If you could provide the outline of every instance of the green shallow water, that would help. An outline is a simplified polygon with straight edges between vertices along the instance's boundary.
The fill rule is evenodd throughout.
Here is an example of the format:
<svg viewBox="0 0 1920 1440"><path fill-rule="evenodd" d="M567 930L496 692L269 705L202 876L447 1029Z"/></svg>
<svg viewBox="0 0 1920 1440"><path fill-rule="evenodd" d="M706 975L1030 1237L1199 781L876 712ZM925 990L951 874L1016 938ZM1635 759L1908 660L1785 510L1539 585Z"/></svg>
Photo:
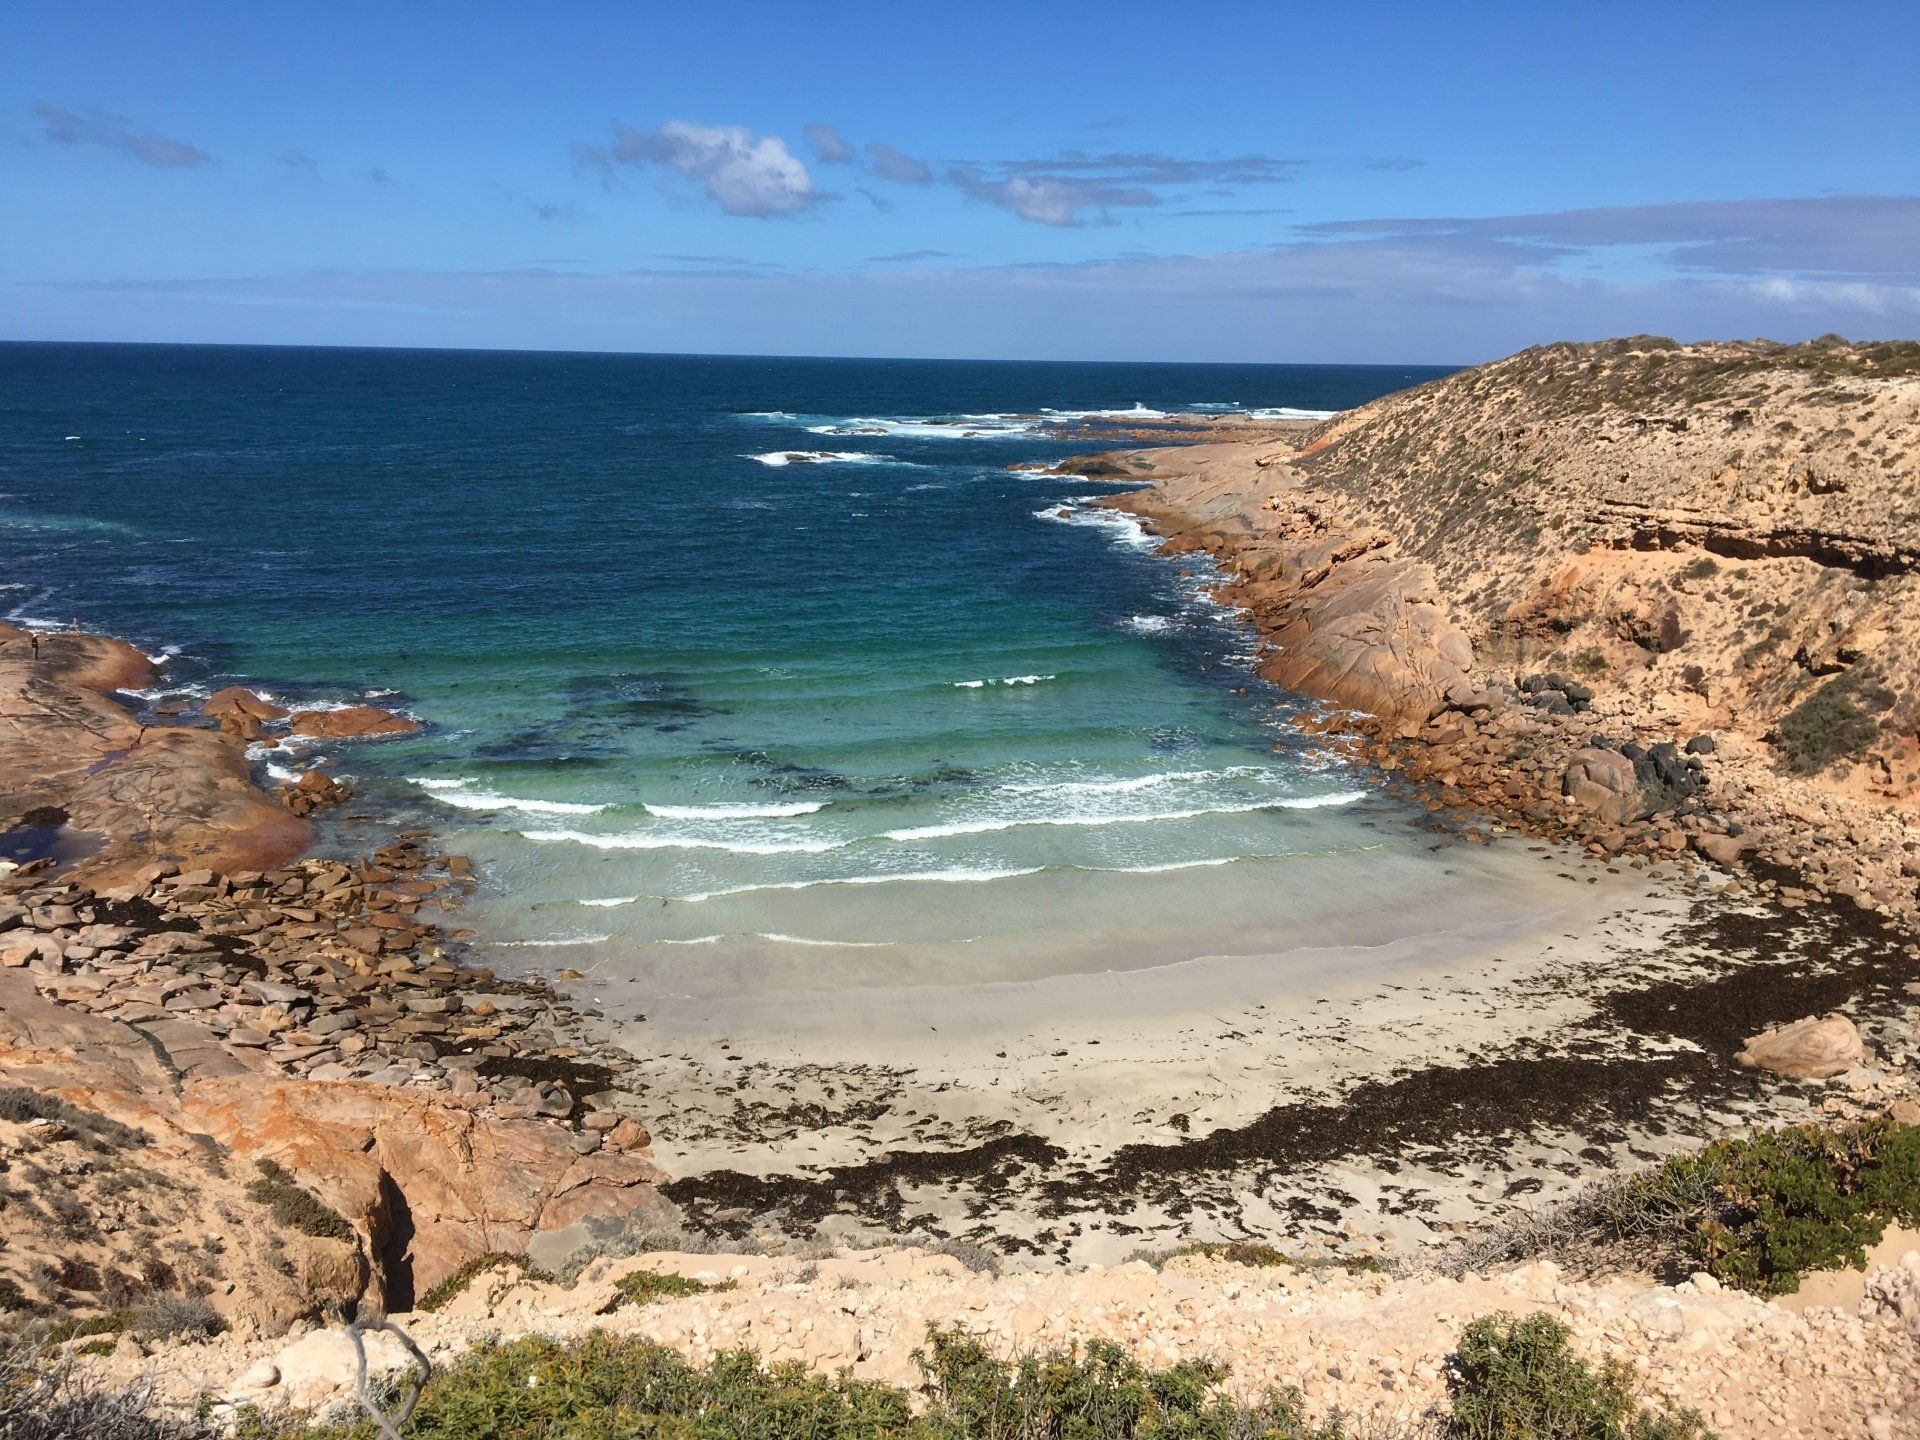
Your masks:
<svg viewBox="0 0 1920 1440"><path fill-rule="evenodd" d="M1408 815L1299 739L1287 722L1296 702L1251 677L1254 637L1204 598L1205 564L1158 558L1131 523L1072 503L1109 487L1009 470L1072 452L1030 418L1036 411L1225 405L1338 409L1436 372L1338 367L1089 366L0 345L0 598L16 617L82 620L171 650L163 689L191 695L237 677L289 700L394 704L428 722L417 739L315 750L391 812L424 818L481 861L489 886L474 916L494 958L541 968L575 967L668 991L753 983L752 976L973 977L1174 961L1231 946L1277 948L1309 918L1368 905L1370 876L1408 895L1445 882Z"/></svg>

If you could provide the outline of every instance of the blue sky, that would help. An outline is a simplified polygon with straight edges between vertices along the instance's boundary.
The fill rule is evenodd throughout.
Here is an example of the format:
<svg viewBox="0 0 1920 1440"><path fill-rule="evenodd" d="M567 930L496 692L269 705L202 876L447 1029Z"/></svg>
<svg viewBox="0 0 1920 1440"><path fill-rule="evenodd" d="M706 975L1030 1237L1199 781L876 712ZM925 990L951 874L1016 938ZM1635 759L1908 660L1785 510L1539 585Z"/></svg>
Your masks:
<svg viewBox="0 0 1920 1440"><path fill-rule="evenodd" d="M1909 336L1920 332L1920 7L1909 4L988 4L258 4L112 5L14 0L0 52L0 337L1057 358L1468 362L1541 341L1624 333Z"/></svg>

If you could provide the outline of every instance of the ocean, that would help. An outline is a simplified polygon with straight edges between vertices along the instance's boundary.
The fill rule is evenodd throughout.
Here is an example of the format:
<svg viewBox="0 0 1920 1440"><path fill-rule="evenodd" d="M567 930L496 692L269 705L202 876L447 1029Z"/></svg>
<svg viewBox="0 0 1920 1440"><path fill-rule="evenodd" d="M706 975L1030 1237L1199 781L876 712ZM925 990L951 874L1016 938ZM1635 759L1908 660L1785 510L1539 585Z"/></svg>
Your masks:
<svg viewBox="0 0 1920 1440"><path fill-rule="evenodd" d="M1201 955L1283 950L1309 913L1366 907L1368 876L1404 897L1440 880L1414 812L1305 740L1290 723L1303 703L1253 676L1254 634L1206 594L1218 578L1202 557L1163 558L1129 518L1083 506L1116 486L1037 473L1043 463L1093 447L1050 434L1045 417L1179 409L1336 411L1445 372L1421 368L947 362L209 347L0 344L0 611L128 636L165 659L151 705L240 682L298 704L369 702L415 714L428 728L412 739L259 754L273 775L322 760L360 790L353 813L429 824L481 867L474 952L498 968L587 971L631 998L851 983L943 983L1167 964Z"/></svg>

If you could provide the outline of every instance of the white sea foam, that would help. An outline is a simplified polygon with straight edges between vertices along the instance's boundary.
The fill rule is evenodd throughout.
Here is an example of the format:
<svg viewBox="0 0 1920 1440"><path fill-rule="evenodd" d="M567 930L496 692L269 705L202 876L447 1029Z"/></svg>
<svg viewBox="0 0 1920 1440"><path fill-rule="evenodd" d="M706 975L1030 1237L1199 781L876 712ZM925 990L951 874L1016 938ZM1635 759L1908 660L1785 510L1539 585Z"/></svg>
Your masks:
<svg viewBox="0 0 1920 1440"><path fill-rule="evenodd" d="M1167 412L1149 408L1137 401L1132 407L1121 409L1062 410L1049 408L1043 409L1042 414L1050 420L1068 420L1112 418L1152 419L1165 418Z"/></svg>
<svg viewBox="0 0 1920 1440"><path fill-rule="evenodd" d="M700 805L644 804L643 808L657 818L702 820L716 819L789 818L815 813L825 808L828 802L795 801L791 802L750 803Z"/></svg>
<svg viewBox="0 0 1920 1440"><path fill-rule="evenodd" d="M655 940L648 943L682 946L705 945L731 940L761 940L810 947L849 948L888 948L895 942L843 941L799 936L776 932L746 932L737 934L711 934L688 938Z"/></svg>
<svg viewBox="0 0 1920 1440"><path fill-rule="evenodd" d="M806 427L810 433L834 436L879 435L916 438L965 439L996 439L1015 438L1035 433L1035 424L1006 415L993 414L963 416L951 419L855 417Z"/></svg>
<svg viewBox="0 0 1920 1440"><path fill-rule="evenodd" d="M584 899L577 902L583 906L594 908L615 908L637 903L643 897L637 896Z"/></svg>
<svg viewBox="0 0 1920 1440"><path fill-rule="evenodd" d="M299 773L288 767L282 766L268 761L264 769L270 778L284 782L296 781L299 777Z"/></svg>
<svg viewBox="0 0 1920 1440"><path fill-rule="evenodd" d="M1247 775L1271 773L1263 766L1235 766L1216 770L1162 772L1140 776L1099 780L1015 781L999 787L1012 792L1046 794L1085 794L1126 793L1175 784L1234 778Z"/></svg>
<svg viewBox="0 0 1920 1440"><path fill-rule="evenodd" d="M612 850L691 849L711 849L743 854L773 855L777 854L824 853L842 847L846 842L838 840L769 840L727 839L648 832L592 833L573 830L528 830L520 832L523 838L541 843L572 842L595 848Z"/></svg>
<svg viewBox="0 0 1920 1440"><path fill-rule="evenodd" d="M1002 869L954 869L934 871L867 874L806 880L743 885L682 896L684 903L701 903L723 897L766 891L788 891L830 886L862 886L901 883L981 883L1036 874L1046 867L1025 867Z"/></svg>
<svg viewBox="0 0 1920 1440"><path fill-rule="evenodd" d="M1173 630L1177 623L1173 617L1153 615L1136 615L1123 622L1123 627L1143 635L1155 635L1167 633Z"/></svg>
<svg viewBox="0 0 1920 1440"><path fill-rule="evenodd" d="M472 811L514 811L531 814L587 815L600 813L611 807L606 804L556 801L525 798L468 789L475 782L469 779L449 780L414 778L410 782L426 790L441 803Z"/></svg>
<svg viewBox="0 0 1920 1440"><path fill-rule="evenodd" d="M207 698L212 692L206 686L199 684L163 685L140 690L124 690L117 693L151 703L163 699L173 697Z"/></svg>
<svg viewBox="0 0 1920 1440"><path fill-rule="evenodd" d="M1262 857L1240 856L1225 857L1137 866L1094 867L1110 873L1145 874L1165 873L1197 868L1213 868L1237 863L1241 860Z"/></svg>
<svg viewBox="0 0 1920 1440"><path fill-rule="evenodd" d="M862 948L888 948L896 942L851 941L830 940L799 936L776 932L754 932L749 938L756 938L775 942L814 947Z"/></svg>
<svg viewBox="0 0 1920 1440"><path fill-rule="evenodd" d="M1076 497L1072 500L1031 512L1036 518L1069 525L1098 528L1107 532L1115 541L1133 549L1151 550L1157 547L1158 540L1149 533L1139 518L1125 512L1102 508L1087 508L1083 502L1094 497Z"/></svg>
<svg viewBox="0 0 1920 1440"><path fill-rule="evenodd" d="M524 939L492 942L499 946L509 948L539 948L577 946L601 943L612 939L607 934L577 936L543 939Z"/></svg>
<svg viewBox="0 0 1920 1440"><path fill-rule="evenodd" d="M741 412L740 418L745 419L772 420L777 421L792 420L799 417L790 412L777 411L749 412Z"/></svg>
<svg viewBox="0 0 1920 1440"><path fill-rule="evenodd" d="M885 831L885 838L901 841L918 841L998 831L1029 826L1095 826L1171 822L1213 815L1251 813L1271 809L1305 809L1344 804L1362 798L1364 792L1354 791L1319 796L1269 800L1233 805L1210 806L1133 814L1079 814L991 817Z"/></svg>
<svg viewBox="0 0 1920 1440"><path fill-rule="evenodd" d="M951 682L954 688L977 689L992 686L1030 686L1056 679L1056 674L1034 674L1028 675Z"/></svg>
<svg viewBox="0 0 1920 1440"><path fill-rule="evenodd" d="M1335 410L1306 409L1294 407L1281 406L1250 409L1244 412L1252 418L1269 419L1323 420L1332 418L1342 412Z"/></svg>
<svg viewBox="0 0 1920 1440"><path fill-rule="evenodd" d="M839 452L816 450L781 450L747 455L743 457L754 460L764 465L777 468L797 464L855 464L903 466L912 464L887 454L868 452Z"/></svg>

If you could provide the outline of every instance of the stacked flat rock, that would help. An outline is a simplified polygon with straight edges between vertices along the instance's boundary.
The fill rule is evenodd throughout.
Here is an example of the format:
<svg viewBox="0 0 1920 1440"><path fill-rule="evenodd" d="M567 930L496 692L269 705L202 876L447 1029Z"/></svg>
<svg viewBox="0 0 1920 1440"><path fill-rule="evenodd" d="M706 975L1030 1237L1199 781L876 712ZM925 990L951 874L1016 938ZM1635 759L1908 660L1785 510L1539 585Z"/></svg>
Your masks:
<svg viewBox="0 0 1920 1440"><path fill-rule="evenodd" d="M576 1149L643 1148L645 1129L597 1120L588 1098L605 1089L612 1067L592 1063L569 1004L542 982L501 980L488 970L457 963L438 919L472 885L470 865L459 857L434 857L412 832L360 862L307 860L275 870L230 874L155 862L127 886L99 893L77 884L16 873L0 882L0 967L25 969L42 995L140 1029L187 1073L231 1074L266 1064L294 1078L428 1089L505 1118L542 1119L574 1128Z"/></svg>

